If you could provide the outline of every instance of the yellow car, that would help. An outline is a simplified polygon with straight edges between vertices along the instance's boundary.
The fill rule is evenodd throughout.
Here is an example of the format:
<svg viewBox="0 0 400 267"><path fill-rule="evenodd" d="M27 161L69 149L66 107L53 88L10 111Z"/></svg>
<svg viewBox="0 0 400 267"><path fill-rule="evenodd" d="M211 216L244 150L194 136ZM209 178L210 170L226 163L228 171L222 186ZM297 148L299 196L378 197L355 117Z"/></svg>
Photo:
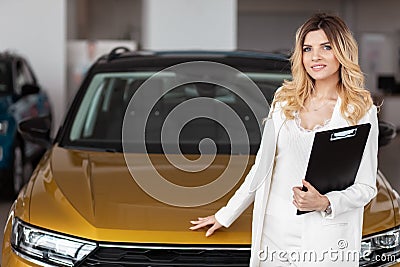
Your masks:
<svg viewBox="0 0 400 267"><path fill-rule="evenodd" d="M228 201L252 165L261 138L262 120L268 113L267 104L284 79L290 79L290 64L284 55L247 52L190 51L174 52L131 52L118 48L94 63L77 94L55 139L35 170L29 182L22 190L11 208L5 229L2 251L2 267L47 266L122 266L248 266L251 236L251 206L229 229L222 229L207 239L204 230L190 231L190 221L201 215L212 214ZM378 194L365 209L362 249L360 256L360 266L389 266L396 263L400 253L399 227L400 223L399 197L382 174L378 172ZM20 123L20 131L27 138L44 144L49 129L48 118L36 118ZM391 132L380 136L382 143L388 142Z"/></svg>

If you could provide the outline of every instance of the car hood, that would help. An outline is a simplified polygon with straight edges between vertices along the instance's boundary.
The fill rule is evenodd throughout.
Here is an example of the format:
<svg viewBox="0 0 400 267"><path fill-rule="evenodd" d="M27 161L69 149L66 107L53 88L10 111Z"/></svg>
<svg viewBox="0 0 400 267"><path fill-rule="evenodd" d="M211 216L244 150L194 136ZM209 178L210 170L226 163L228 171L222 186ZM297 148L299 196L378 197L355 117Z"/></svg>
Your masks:
<svg viewBox="0 0 400 267"><path fill-rule="evenodd" d="M97 240L116 242L177 243L214 243L250 244L251 214L249 209L228 231L223 230L211 238L204 238L205 230L193 231L189 230L190 225L189 221L201 216L214 214L221 206L225 205L232 192L218 200L206 205L195 207L177 207L165 204L146 194L138 185L132 177L127 167L122 153L92 152L86 152L55 147L46 156L42 161L33 181L30 205L30 222L35 225L76 236ZM189 186L188 181L201 181L208 183L210 172L206 176L199 174L185 174L171 167L161 155L155 154L150 156L158 171L162 172L173 179L173 183ZM222 172L226 167L226 156L220 155L214 160L212 172L217 174ZM247 168L253 163L252 157Z"/></svg>
<svg viewBox="0 0 400 267"><path fill-rule="evenodd" d="M365 208L364 211L363 232L363 236L372 235L394 227L400 223L399 218L400 211L399 207L398 196L395 192L390 186L386 179L380 171L378 171L377 180L377 194Z"/></svg>
<svg viewBox="0 0 400 267"><path fill-rule="evenodd" d="M222 206L224 206L238 186L238 184L225 196L209 204L197 207L177 207L166 204L157 200L145 193L132 177L125 163L123 154L119 153L93 152L86 152L61 148L57 146L47 153L36 170L28 186L31 190L29 216L29 222L47 229L95 240L118 242L207 244L250 244L251 238L251 207L241 216L235 222L229 229L222 228L210 238L204 238L205 230L189 231L190 221L200 216L212 215ZM387 188L385 178L380 174L377 181L378 195L365 209L363 235L369 235L394 227L396 213L399 209L392 191ZM171 182L181 185L192 186L196 185L195 181L201 181L205 184L211 181L209 177L219 173L225 169L228 156L218 155L212 165L212 171L205 175L200 173L194 174L183 173L171 167L161 155L155 154L149 156L159 172L168 177L172 177ZM253 156L247 166L246 172L252 166Z"/></svg>

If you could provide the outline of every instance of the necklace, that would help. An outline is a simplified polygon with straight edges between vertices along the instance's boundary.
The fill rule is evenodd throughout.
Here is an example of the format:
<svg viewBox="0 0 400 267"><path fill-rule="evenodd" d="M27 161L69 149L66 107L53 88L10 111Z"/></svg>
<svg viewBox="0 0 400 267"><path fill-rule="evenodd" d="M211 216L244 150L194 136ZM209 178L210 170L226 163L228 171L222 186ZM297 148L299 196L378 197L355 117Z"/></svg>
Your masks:
<svg viewBox="0 0 400 267"><path fill-rule="evenodd" d="M310 107L313 111L317 111L321 109L323 107L328 103L328 102L327 98L319 107L311 107L311 104ZM312 100L311 98L310 104L313 102L314 98Z"/></svg>

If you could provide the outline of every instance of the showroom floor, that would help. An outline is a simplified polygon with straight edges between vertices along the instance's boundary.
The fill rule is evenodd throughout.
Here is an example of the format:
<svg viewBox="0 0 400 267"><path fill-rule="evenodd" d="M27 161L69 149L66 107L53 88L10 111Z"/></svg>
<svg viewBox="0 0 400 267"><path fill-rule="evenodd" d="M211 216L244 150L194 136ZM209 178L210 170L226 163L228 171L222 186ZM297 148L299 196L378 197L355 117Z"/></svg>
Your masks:
<svg viewBox="0 0 400 267"><path fill-rule="evenodd" d="M400 166L399 161L400 153L400 132L393 142L389 145L381 148L379 154L379 163L380 169L384 174L392 185L394 189L400 192ZM2 246L3 236L3 231L8 212L12 202L8 201L0 200L0 249ZM1 252L0 254L0 263L1 261Z"/></svg>

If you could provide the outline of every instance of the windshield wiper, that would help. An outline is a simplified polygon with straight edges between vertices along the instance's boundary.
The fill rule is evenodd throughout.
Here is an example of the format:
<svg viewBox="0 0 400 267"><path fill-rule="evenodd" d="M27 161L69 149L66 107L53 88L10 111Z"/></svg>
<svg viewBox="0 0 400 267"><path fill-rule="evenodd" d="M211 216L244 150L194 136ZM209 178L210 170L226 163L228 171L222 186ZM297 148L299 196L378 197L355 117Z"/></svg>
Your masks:
<svg viewBox="0 0 400 267"><path fill-rule="evenodd" d="M80 150L86 150L100 152L106 152L115 153L119 152L117 149L113 148L109 148L99 147L88 145L83 146L69 145L65 145L64 148Z"/></svg>

